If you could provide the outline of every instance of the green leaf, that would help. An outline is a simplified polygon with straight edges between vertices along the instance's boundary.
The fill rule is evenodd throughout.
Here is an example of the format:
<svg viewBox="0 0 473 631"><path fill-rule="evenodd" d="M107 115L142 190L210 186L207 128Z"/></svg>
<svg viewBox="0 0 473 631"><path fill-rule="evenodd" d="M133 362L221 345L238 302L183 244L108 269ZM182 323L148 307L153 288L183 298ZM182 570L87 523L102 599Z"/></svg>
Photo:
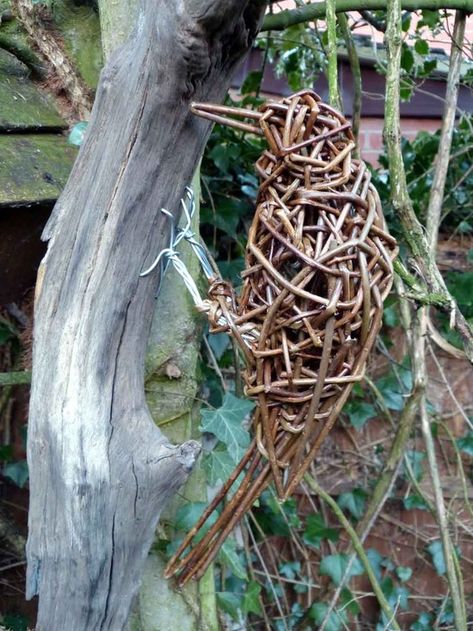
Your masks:
<svg viewBox="0 0 473 631"><path fill-rule="evenodd" d="M18 486L22 488L25 486L29 476L27 462L26 460L21 460L16 462L10 463L5 465L3 469L3 475L11 480Z"/></svg>
<svg viewBox="0 0 473 631"><path fill-rule="evenodd" d="M325 627L325 631L340 631L340 629L344 628L348 621L348 617L346 612L342 610L335 610L330 613L327 624ZM320 625L325 617L328 608L328 604L324 602L320 602L318 603L314 603L310 608L308 614L311 619L318 625Z"/></svg>
<svg viewBox="0 0 473 631"><path fill-rule="evenodd" d="M446 567L442 544L440 540L436 540L427 546L427 549L430 554L436 571L438 575L443 576L446 572Z"/></svg>
<svg viewBox="0 0 473 631"><path fill-rule="evenodd" d="M240 461L246 448L249 446L250 440L249 431L242 426L243 421L254 408L254 403L244 399L240 399L227 392L224 397L222 406L216 410L201 410L202 422L201 431L212 433L222 442L227 446L228 451L235 463Z"/></svg>
<svg viewBox="0 0 473 631"><path fill-rule="evenodd" d="M417 509L422 510L427 510L428 506L425 501L420 495L416 494L412 494L403 499L404 508L407 510Z"/></svg>
<svg viewBox="0 0 473 631"><path fill-rule="evenodd" d="M400 566L396 568L396 574L401 582L405 582L409 580L412 576L413 572L412 568L403 566Z"/></svg>
<svg viewBox="0 0 473 631"><path fill-rule="evenodd" d="M466 435L461 438L456 440L458 448L466 453L471 456L473 456L473 430L470 430Z"/></svg>
<svg viewBox="0 0 473 631"><path fill-rule="evenodd" d="M411 71L414 65L414 56L410 47L404 43L402 44L401 63L401 68L408 73Z"/></svg>
<svg viewBox="0 0 473 631"><path fill-rule="evenodd" d="M301 565L299 561L293 561L291 562L286 562L279 565L278 570L281 575L293 581L300 573L301 569Z"/></svg>
<svg viewBox="0 0 473 631"><path fill-rule="evenodd" d="M348 510L355 519L359 519L363 516L367 494L362 488L355 488L353 491L340 494L337 500L338 505L343 509Z"/></svg>
<svg viewBox="0 0 473 631"><path fill-rule="evenodd" d="M337 530L327 526L321 514L310 514L306 517L305 524L305 528L303 534L303 539L304 543L318 549L320 546L322 540L337 541L339 536L339 534Z"/></svg>
<svg viewBox="0 0 473 631"><path fill-rule="evenodd" d="M431 631L432 627L432 617L428 612L423 612L419 614L419 615L415 623L414 623L409 627L410 631Z"/></svg>
<svg viewBox="0 0 473 631"><path fill-rule="evenodd" d="M422 464L425 458L425 453L414 450L407 450L405 457L408 461L413 474L416 481L418 482L422 479L423 475L423 468ZM407 478L408 472L406 465L404 465L405 469L405 474Z"/></svg>
<svg viewBox="0 0 473 631"><path fill-rule="evenodd" d="M224 483L231 475L235 467L235 463L233 459L226 448L225 449L215 448L204 457L203 462L203 466L207 476L208 483L213 486L219 483Z"/></svg>
<svg viewBox="0 0 473 631"><path fill-rule="evenodd" d="M428 54L430 49L429 46L428 42L422 39L417 39L414 47L416 52L421 55L426 55Z"/></svg>
<svg viewBox="0 0 473 631"><path fill-rule="evenodd" d="M0 445L0 461L10 461L12 457L13 453L13 450L12 445Z"/></svg>
<svg viewBox="0 0 473 631"><path fill-rule="evenodd" d="M421 10L422 18L419 22L417 26L418 29L424 26L426 26L431 29L435 29L439 22L440 18L439 12L434 10L426 9Z"/></svg>
<svg viewBox="0 0 473 631"><path fill-rule="evenodd" d="M355 399L348 402L343 411L348 414L351 425L356 429L360 430L368 420L376 416L376 409L372 404L361 401Z"/></svg>
<svg viewBox="0 0 473 631"><path fill-rule="evenodd" d="M261 590L261 586L255 581L250 581L247 587L243 596L242 605L242 610L244 614L253 613L257 615L262 615L262 611L260 602L259 598Z"/></svg>
<svg viewBox="0 0 473 631"><path fill-rule="evenodd" d="M216 595L218 604L222 610L229 614L235 621L239 621L241 617L242 600L239 596L232 592L217 592Z"/></svg>
<svg viewBox="0 0 473 631"><path fill-rule="evenodd" d="M220 550L219 555L221 561L228 566L234 575L243 580L248 580L247 572L241 560L236 547L236 541L232 538L225 541Z"/></svg>
<svg viewBox="0 0 473 631"><path fill-rule="evenodd" d="M228 334L223 332L215 333L208 335L207 339L212 350L217 360L220 360L223 355L225 351L230 345L230 339Z"/></svg>
<svg viewBox="0 0 473 631"><path fill-rule="evenodd" d="M348 565L348 558L346 554L335 554L323 557L320 564L319 573L323 575L327 575L331 578L335 585L339 585ZM349 573L349 578L361 575L364 573L364 569L358 558L355 559L351 566Z"/></svg>
<svg viewBox="0 0 473 631"><path fill-rule="evenodd" d="M375 548L369 548L366 553L371 566L375 575L378 580L381 580L381 567L385 559Z"/></svg>
<svg viewBox="0 0 473 631"><path fill-rule="evenodd" d="M408 607L408 603L409 591L404 587L395 584L390 577L385 577L380 584L382 590L390 606L395 609L399 608L405 611Z"/></svg>
<svg viewBox="0 0 473 631"><path fill-rule="evenodd" d="M83 121L78 123L73 126L70 132L67 140L69 144L80 147L83 142L88 125L89 122Z"/></svg>
<svg viewBox="0 0 473 631"><path fill-rule="evenodd" d="M180 530L188 533L197 522L208 505L204 502L192 502L194 503L189 503L182 506L177 511L174 524L177 530ZM204 524L199 534L196 538L196 541L200 540L208 530L215 522L218 517L217 512L212 513Z"/></svg>
<svg viewBox="0 0 473 631"><path fill-rule="evenodd" d="M260 88L263 75L261 70L256 70L249 73L246 77L241 87L241 94L247 94L251 93L258 92Z"/></svg>
<svg viewBox="0 0 473 631"><path fill-rule="evenodd" d="M4 344L15 337L15 335L11 327L8 323L0 321L0 346Z"/></svg>
<svg viewBox="0 0 473 631"><path fill-rule="evenodd" d="M383 314L383 321L385 325L390 328L393 328L399 325L400 321L398 311L395 304L385 307Z"/></svg>
<svg viewBox="0 0 473 631"><path fill-rule="evenodd" d="M351 614L356 616L360 613L361 609L356 598L349 589L345 587L342 591L340 596L340 600L343 606L343 611L346 611Z"/></svg>

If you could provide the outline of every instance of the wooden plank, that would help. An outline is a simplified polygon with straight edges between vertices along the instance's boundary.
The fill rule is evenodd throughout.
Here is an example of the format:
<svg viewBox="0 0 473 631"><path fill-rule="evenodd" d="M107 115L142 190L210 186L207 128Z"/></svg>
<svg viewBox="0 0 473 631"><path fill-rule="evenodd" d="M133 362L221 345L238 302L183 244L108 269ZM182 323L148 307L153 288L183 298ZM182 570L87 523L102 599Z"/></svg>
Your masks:
<svg viewBox="0 0 473 631"><path fill-rule="evenodd" d="M35 130L48 128L56 130L65 128L68 126L60 116L51 98L42 93L29 78L27 68L12 55L0 48L0 132L30 129Z"/></svg>
<svg viewBox="0 0 473 631"><path fill-rule="evenodd" d="M9 134L0 136L0 206L28 205L48 200L53 201L57 199L65 184L77 154L77 148L67 144L66 140L62 135L48 134Z"/></svg>

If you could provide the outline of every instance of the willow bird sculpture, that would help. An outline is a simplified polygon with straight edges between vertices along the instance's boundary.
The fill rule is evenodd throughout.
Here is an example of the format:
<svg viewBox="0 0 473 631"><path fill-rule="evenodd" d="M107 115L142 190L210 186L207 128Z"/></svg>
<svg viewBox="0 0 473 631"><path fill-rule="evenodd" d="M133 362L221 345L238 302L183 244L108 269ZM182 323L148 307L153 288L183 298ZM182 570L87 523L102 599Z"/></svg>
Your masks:
<svg viewBox="0 0 473 631"><path fill-rule="evenodd" d="M366 362L381 324L384 300L390 291L397 245L387 231L379 198L364 162L353 158L355 143L349 122L338 111L323 103L314 92L307 90L279 101L268 101L257 111L196 103L191 111L205 118L263 136L268 144L255 165L260 182L254 218L249 232L242 291L238 297L231 286L215 274L210 280L208 299L203 304L214 332L227 331L238 342L245 359L245 394L257 403L252 423L253 440L243 459L169 562L165 576L177 575L180 584L201 576L232 529L272 481L281 500L292 494L333 426L354 384L363 379ZM215 520L207 522L213 512L219 512Z"/></svg>

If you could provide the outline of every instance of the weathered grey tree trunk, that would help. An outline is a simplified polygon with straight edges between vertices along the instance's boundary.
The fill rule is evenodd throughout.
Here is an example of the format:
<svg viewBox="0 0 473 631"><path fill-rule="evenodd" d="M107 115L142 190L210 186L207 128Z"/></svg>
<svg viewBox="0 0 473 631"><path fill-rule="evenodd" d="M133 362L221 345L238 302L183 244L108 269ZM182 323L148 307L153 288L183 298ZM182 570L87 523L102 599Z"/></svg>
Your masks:
<svg viewBox="0 0 473 631"><path fill-rule="evenodd" d="M168 226L159 208L177 209L184 186L188 184L207 137L208 126L188 113L191 100L222 100L235 65L251 43L261 17L263 2L232 0L142 0L137 27L128 42L112 56L102 75L87 137L46 233L51 242L38 277L28 451L31 496L29 522L27 596L40 595L37 631L122 630L127 618L158 518L163 506L189 474L200 447L191 441L179 447L171 446L152 422L143 395L144 354L153 311L157 277L138 278L141 270L167 242Z"/></svg>

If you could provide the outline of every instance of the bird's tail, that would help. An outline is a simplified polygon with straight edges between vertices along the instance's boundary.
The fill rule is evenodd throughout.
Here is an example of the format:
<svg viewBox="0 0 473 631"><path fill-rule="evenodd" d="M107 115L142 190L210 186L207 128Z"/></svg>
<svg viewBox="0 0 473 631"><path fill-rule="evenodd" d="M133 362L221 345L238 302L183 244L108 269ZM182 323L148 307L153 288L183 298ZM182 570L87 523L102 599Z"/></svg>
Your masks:
<svg viewBox="0 0 473 631"><path fill-rule="evenodd" d="M226 538L271 481L271 468L267 462L261 455L254 440L242 459L229 478L209 505L198 521L189 532L180 546L168 563L165 570L166 579L177 574L177 582L181 586L191 579L200 579L214 559ZM223 503L224 505L214 523L210 521ZM243 477L234 493L232 488L243 472Z"/></svg>

